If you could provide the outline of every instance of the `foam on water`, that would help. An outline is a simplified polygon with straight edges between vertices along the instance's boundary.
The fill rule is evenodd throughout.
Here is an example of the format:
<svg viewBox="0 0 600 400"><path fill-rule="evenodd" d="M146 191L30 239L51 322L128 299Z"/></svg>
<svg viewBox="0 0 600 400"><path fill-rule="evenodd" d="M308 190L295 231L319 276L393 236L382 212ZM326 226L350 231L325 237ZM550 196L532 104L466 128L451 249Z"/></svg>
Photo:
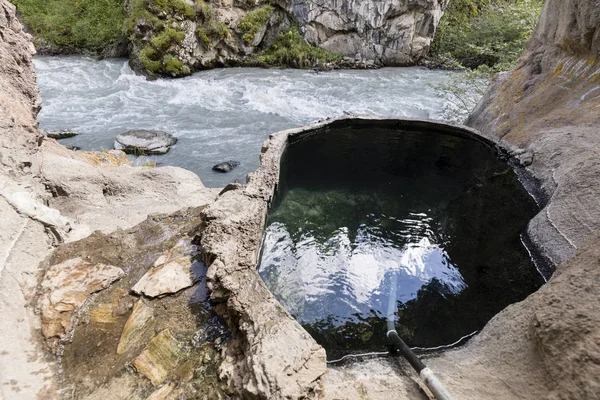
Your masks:
<svg viewBox="0 0 600 400"><path fill-rule="evenodd" d="M244 181L246 174L257 167L260 148L269 133L308 124L324 118L338 116L345 112L400 117L441 118L445 102L428 84L437 84L448 80L446 72L417 68L387 68L369 71L336 71L316 73L312 71L244 68L220 69L201 72L189 77L175 80L165 79L150 81L134 74L123 59L95 61L88 57L36 57L34 61L43 102L39 120L43 129L72 129L83 133L78 137L65 140L64 144L76 145L87 151L112 147L115 134L131 129L160 129L179 137L179 143L165 156L149 157L162 165L176 165L195 171L207 186L220 187L236 179ZM240 160L241 165L229 175L211 171L212 165L228 159Z"/></svg>

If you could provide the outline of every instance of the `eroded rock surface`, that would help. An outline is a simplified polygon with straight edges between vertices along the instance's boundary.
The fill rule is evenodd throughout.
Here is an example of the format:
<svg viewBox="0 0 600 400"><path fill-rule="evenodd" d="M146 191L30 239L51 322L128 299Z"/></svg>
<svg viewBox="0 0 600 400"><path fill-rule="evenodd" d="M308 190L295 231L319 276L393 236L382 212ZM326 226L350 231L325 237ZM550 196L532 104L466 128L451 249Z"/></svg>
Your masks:
<svg viewBox="0 0 600 400"><path fill-rule="evenodd" d="M186 242L182 242L159 257L152 268L134 285L132 289L135 293L142 294L150 297L154 297L177 292L193 285L201 276L205 269L203 264L198 258L199 252L196 246Z"/></svg>
<svg viewBox="0 0 600 400"><path fill-rule="evenodd" d="M228 344L228 334L207 302L206 282L203 276L191 287L157 298L141 298L130 289L156 264L162 265L194 248L195 236L202 233L202 208L191 208L173 214L153 216L135 227L106 234L98 232L83 240L61 245L52 256L52 265L70 259L76 253L92 263L118 264L125 273L122 278L90 298L80 313L72 332L72 341L64 343L61 361L61 377L63 385L70 388L74 399L121 398L140 399L153 398L172 398L182 393L189 397L208 400L225 398L224 385L218 380L218 367L223 358L224 349Z"/></svg>
<svg viewBox="0 0 600 400"><path fill-rule="evenodd" d="M258 62L253 56L270 47L281 37L290 36L297 25L300 35L309 43L345 58L336 64L353 67L372 67L378 65L412 65L427 54L438 24L449 0L410 0L360 1L352 0L336 1L260 0L250 3L236 0L229 2L210 2L194 3L189 1L176 8L164 3L151 1L142 8L142 3L130 1L130 16L132 20L130 50L132 69L150 76L162 75L182 76L207 67L238 65ZM327 62L323 65L311 65L307 58L305 67L333 67L337 62Z"/></svg>
<svg viewBox="0 0 600 400"><path fill-rule="evenodd" d="M446 0L396 1L392 0L372 1L346 0L342 2L334 0L314 1L288 1L278 2L299 21L300 26L304 28L304 35L308 42L335 53L359 59L373 60L386 65L411 65L427 54L438 24L448 3Z"/></svg>
<svg viewBox="0 0 600 400"><path fill-rule="evenodd" d="M124 271L117 267L100 263L90 263L76 257L50 267L46 273L42 282L42 290L41 297L38 303L41 312L42 324L42 332L47 339L57 338L63 341L70 335L74 325L74 319L77 313L84 304L90 295L108 287L112 283L124 275Z"/></svg>
<svg viewBox="0 0 600 400"><path fill-rule="evenodd" d="M54 361L48 357L42 341L40 316L35 314L36 291L48 265L48 256L61 243L81 239L96 230L111 232L118 228L126 229L143 221L151 213L176 211L186 207L203 205L213 201L218 192L204 187L196 174L177 168L155 168L151 170L129 166L123 153L80 153L69 150L43 134L38 128L36 117L41 105L35 79L35 72L31 57L34 52L30 36L25 33L15 14L15 7L6 0L0 0L0 214L3 218L0 233L0 313L3 319L3 327L0 331L0 398L34 398L55 399L64 395L57 383ZM91 318L91 323L105 330L116 324L114 318L124 319L117 302L108 315L109 306L98 307ZM112 264L99 260L92 263ZM118 259L111 265L122 265ZM77 258L82 254L74 254L69 258ZM113 304L111 299L102 304Z"/></svg>
<svg viewBox="0 0 600 400"><path fill-rule="evenodd" d="M540 181L545 197L550 201L544 210L529 225L529 234L554 264L562 262L576 249L585 243L600 227L600 183L597 178L600 168L596 152L600 144L598 129L600 122L600 8L595 0L547 0L540 21L518 65L513 71L502 74L492 86L467 123L478 129L485 135L509 147L522 158L528 158L531 164L528 168Z"/></svg>
<svg viewBox="0 0 600 400"><path fill-rule="evenodd" d="M539 181L541 188L540 198L546 206L529 224L527 233L535 248L539 249L549 265L558 266L554 275L544 287L523 302L509 307L490 322L481 335L465 349L450 353L437 360L442 368L457 365L453 379L464 373L457 360L475 358L491 372L511 382L513 392L506 398L599 399L600 375L598 371L600 348L597 313L589 307L600 302L598 284L600 240L597 235L600 228L600 166L598 159L600 115L600 8L595 0L547 0L537 27L517 67L495 81L469 120L470 124L526 162L528 172Z"/></svg>
<svg viewBox="0 0 600 400"><path fill-rule="evenodd" d="M315 398L321 387L320 377L326 372L325 352L267 290L256 270L268 204L279 177L279 161L287 139L287 133L272 135L261 150L261 165L256 172L249 174L248 185L233 187L223 193L215 203L205 209L203 214L208 223L202 235L201 246L203 257L208 266L207 281L212 301L219 303L215 309L227 319L235 335L227 351L227 357L221 368L221 373L226 379L230 391L240 394L242 398L285 399Z"/></svg>

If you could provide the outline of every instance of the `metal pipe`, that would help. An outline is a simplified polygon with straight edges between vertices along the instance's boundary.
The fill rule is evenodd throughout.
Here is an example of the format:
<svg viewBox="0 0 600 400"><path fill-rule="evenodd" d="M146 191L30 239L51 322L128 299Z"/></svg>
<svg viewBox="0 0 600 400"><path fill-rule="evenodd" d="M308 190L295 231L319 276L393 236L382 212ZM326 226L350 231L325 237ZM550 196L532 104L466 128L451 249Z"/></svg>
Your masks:
<svg viewBox="0 0 600 400"><path fill-rule="evenodd" d="M414 353L399 336L395 328L395 318L397 286L397 277L395 272L392 277L390 295L388 301L387 326L388 330L387 337L391 340L393 344L415 370L426 385L438 400L453 400L452 396L435 375Z"/></svg>

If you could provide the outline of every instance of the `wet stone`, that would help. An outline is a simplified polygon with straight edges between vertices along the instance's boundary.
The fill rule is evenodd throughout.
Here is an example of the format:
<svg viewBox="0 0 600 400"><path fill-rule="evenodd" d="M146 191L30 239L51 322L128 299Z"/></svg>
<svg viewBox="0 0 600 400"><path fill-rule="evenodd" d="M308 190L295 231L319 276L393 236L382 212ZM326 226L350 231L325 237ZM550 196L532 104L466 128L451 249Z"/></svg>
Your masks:
<svg viewBox="0 0 600 400"><path fill-rule="evenodd" d="M237 161L229 160L231 161L228 161L222 162L213 166L212 169L215 171L225 173L232 171L235 168L241 164Z"/></svg>
<svg viewBox="0 0 600 400"><path fill-rule="evenodd" d="M48 270L41 285L42 291L38 305L41 311L42 327L42 332L46 338L66 339L74 327L74 317L90 295L106 288L124 275L123 269L117 267L100 263L91 263L84 261L79 257L51 266Z"/></svg>
<svg viewBox="0 0 600 400"><path fill-rule="evenodd" d="M175 389L175 385L171 384L167 384L163 386L154 391L151 395L146 398L146 400L166 400L174 397L172 395Z"/></svg>
<svg viewBox="0 0 600 400"><path fill-rule="evenodd" d="M172 334L170 329L167 328L154 337L138 357L134 360L133 365L137 371L147 377L155 386L161 384L173 370L177 368L182 358L182 346Z"/></svg>
<svg viewBox="0 0 600 400"><path fill-rule="evenodd" d="M117 349L117 354L122 354L134 347L142 336L140 335L141 331L145 328L148 323L153 317L153 310L151 306L146 305L143 299L139 299L134 306L130 316L125 324Z"/></svg>
<svg viewBox="0 0 600 400"><path fill-rule="evenodd" d="M174 293L191 286L201 278L201 274L204 270L202 262L196 259L198 254L196 247L188 243L183 243L179 242L175 247L164 253L159 257L152 268L134 285L132 289L135 293L153 297Z"/></svg>
<svg viewBox="0 0 600 400"><path fill-rule="evenodd" d="M79 133L71 130L65 129L61 130L48 130L44 131L45 135L50 138L57 139L62 139L74 137L79 135Z"/></svg>
<svg viewBox="0 0 600 400"><path fill-rule="evenodd" d="M112 304L101 304L94 308L90 312L90 321L93 326L97 329L102 331L109 332L113 330L119 319L114 313L116 307Z"/></svg>

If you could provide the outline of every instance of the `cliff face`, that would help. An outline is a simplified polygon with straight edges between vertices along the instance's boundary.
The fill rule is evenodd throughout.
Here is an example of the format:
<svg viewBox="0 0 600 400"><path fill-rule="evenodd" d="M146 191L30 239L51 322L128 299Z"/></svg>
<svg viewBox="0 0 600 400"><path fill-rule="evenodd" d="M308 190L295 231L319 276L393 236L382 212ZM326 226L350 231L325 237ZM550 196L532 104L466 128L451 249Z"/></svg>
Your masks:
<svg viewBox="0 0 600 400"><path fill-rule="evenodd" d="M376 61L385 65L409 65L414 64L427 53L437 27L449 0L386 0L382 1L334 0L301 0L283 1L279 0L278 4L292 15L299 23L308 42L333 52L349 57Z"/></svg>
<svg viewBox="0 0 600 400"><path fill-rule="evenodd" d="M492 85L482 101L470 117L468 124L478 129L488 136L504 142L513 147L529 165L530 170L541 182L547 198L551 201L542 213L530 224L529 233L533 240L544 243L543 250L554 264L560 263L600 228L600 186L595 178L600 172L600 165L595 154L600 144L598 129L600 121L600 5L595 0L547 0L540 21L516 69L499 77ZM580 177L587 177L582 183Z"/></svg>
<svg viewBox="0 0 600 400"><path fill-rule="evenodd" d="M448 0L387 0L383 1L327 0L287 0L246 2L236 0L228 1L195 2L184 0L172 0L164 2L132 0L128 3L131 64L135 70L152 75L182 76L199 69L217 66L257 64L299 66L306 67L336 65L366 67L377 65L413 65L427 53L435 32ZM280 51L278 58L261 57L270 51Z"/></svg>
<svg viewBox="0 0 600 400"><path fill-rule="evenodd" d="M518 65L513 71L503 74L494 82L467 122L490 138L511 149L542 186L544 209L530 222L527 233L532 242L557 270L546 285L522 303L512 305L492 320L473 345L461 353L471 356L483 350L494 372L494 359L505 364L526 366L528 391L539 398L564 399L598 399L600 384L600 337L598 312L589 306L600 301L598 286L600 279L600 178L600 162L598 158L600 147L600 3L595 0L547 0L539 23ZM521 380L517 372L504 371L504 380L511 382ZM541 388L537 394L531 383L537 381L547 384L548 392Z"/></svg>
<svg viewBox="0 0 600 400"><path fill-rule="evenodd" d="M97 230L109 232L119 228L128 228L144 220L150 213L175 211L185 207L204 205L211 202L217 194L204 187L196 174L174 167L147 169L131 167L123 152L95 153L82 153L69 150L43 135L38 128L36 116L40 108L40 100L31 56L34 52L30 36L24 32L15 14L15 7L6 0L0 0L0 212L2 227L0 231L0 314L3 318L0 333L0 398L37 398L52 399L60 397L53 375L53 364L44 351L39 319L34 307L37 288L47 266L47 257L61 243L78 240Z"/></svg>

